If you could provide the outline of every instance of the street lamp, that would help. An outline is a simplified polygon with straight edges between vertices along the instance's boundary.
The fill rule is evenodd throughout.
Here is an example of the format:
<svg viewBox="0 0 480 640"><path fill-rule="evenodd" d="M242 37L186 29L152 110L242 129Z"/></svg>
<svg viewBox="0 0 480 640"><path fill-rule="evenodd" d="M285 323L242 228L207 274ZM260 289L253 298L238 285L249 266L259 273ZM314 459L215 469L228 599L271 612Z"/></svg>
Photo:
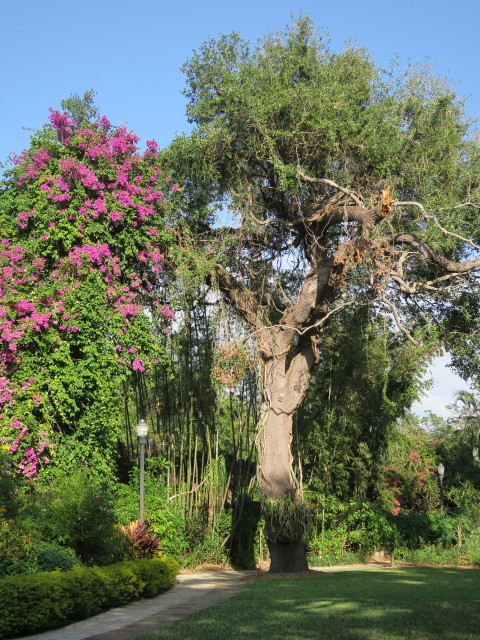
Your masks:
<svg viewBox="0 0 480 640"><path fill-rule="evenodd" d="M445 470L445 469L444 465L440 462L437 468L438 474L439 476L440 486L443 487L443 481Z"/></svg>
<svg viewBox="0 0 480 640"><path fill-rule="evenodd" d="M444 465L440 462L437 468L439 478L440 488L440 501L441 513L443 513L443 481L444 477L445 469Z"/></svg>
<svg viewBox="0 0 480 640"><path fill-rule="evenodd" d="M138 424L136 429L138 438L140 453L140 459L139 463L140 469L140 522L143 523L144 521L144 468L145 452L145 448L147 441L148 426L145 420L141 419Z"/></svg>

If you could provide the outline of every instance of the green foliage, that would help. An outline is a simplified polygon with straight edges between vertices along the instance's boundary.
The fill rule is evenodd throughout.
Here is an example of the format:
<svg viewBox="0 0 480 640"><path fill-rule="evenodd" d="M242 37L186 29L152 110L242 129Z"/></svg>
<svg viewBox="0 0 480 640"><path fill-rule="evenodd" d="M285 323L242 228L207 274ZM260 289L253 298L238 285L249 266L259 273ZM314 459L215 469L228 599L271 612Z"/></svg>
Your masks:
<svg viewBox="0 0 480 640"><path fill-rule="evenodd" d="M40 542L36 547L37 552L38 572L49 572L57 570L67 571L80 564L78 559L75 554L74 550L69 548L63 547L57 544L45 542Z"/></svg>
<svg viewBox="0 0 480 640"><path fill-rule="evenodd" d="M38 572L37 551L35 544L37 540L36 534L23 525L12 520L0 520L0 578L11 575L31 574Z"/></svg>
<svg viewBox="0 0 480 640"><path fill-rule="evenodd" d="M25 522L29 522L44 540L72 548L83 563L105 565L124 558L128 553L123 536L115 526L114 499L111 489L106 485L92 479L86 469L80 467L74 470L55 469L48 477L38 482L33 493L28 496L24 517Z"/></svg>
<svg viewBox="0 0 480 640"><path fill-rule="evenodd" d="M456 427L461 429L460 439L471 448L472 454L476 465L480 468L480 394L478 393L462 390L456 393L455 402L452 408L458 413L453 420Z"/></svg>
<svg viewBox="0 0 480 640"><path fill-rule="evenodd" d="M294 441L294 447L298 449L306 469L304 473L311 475L310 485L321 492L334 490L340 499L352 495L371 496L382 471L381 460L394 433L396 420L405 413L420 393L419 379L429 358L423 350L415 350L412 345L398 339L398 335L388 335L385 319L377 318L365 308L340 313L330 325L328 335L322 340L322 357L314 373L310 389L295 418L298 440Z"/></svg>
<svg viewBox="0 0 480 640"><path fill-rule="evenodd" d="M473 486L471 482L465 480L456 486L450 486L445 492L445 497L449 510L466 533L470 533L480 527L480 510L479 489Z"/></svg>
<svg viewBox="0 0 480 640"><path fill-rule="evenodd" d="M191 539L189 551L179 558L183 567L190 568L200 567L203 565L212 565L226 567L229 565L229 557L228 550L224 544L219 531L202 531L201 538ZM193 529L190 522L190 530Z"/></svg>
<svg viewBox="0 0 480 640"><path fill-rule="evenodd" d="M343 555L353 553L364 558L376 549L385 548L391 548L396 535L395 527L388 515L370 502L353 498L343 501L331 495L324 502L317 495L311 532L307 545L310 552L319 556L322 560L322 564L327 564L331 559L337 565Z"/></svg>
<svg viewBox="0 0 480 640"><path fill-rule="evenodd" d="M385 509L396 515L402 512L413 513L431 513L440 505L440 490L437 474L437 462L435 448L436 440L419 428L405 422L399 424L397 429L392 433L383 461L383 467L377 487L378 502Z"/></svg>
<svg viewBox="0 0 480 640"><path fill-rule="evenodd" d="M305 186L298 178L299 164L309 175L330 179L368 198L370 205L378 200L383 185L388 184L399 199L416 199L433 207L454 201L473 175L473 167L465 163L466 176L459 168L467 154L475 155L475 144L464 139L469 127L463 113L463 104L444 80L434 76L428 68L410 67L404 72L381 72L364 49L348 46L339 54L330 49L327 35L316 29L308 17L302 16L281 32L270 33L252 47L235 32L206 41L185 64L187 112L195 127L191 136L176 139L166 154L186 176L194 178L193 187L205 186L216 201L229 195L234 210L240 212L246 226L251 226L253 216L260 220L276 216L292 223L299 206L307 207L325 194L325 186L320 184ZM403 230L407 230L414 217L402 220ZM475 215L472 208L463 211L470 219ZM442 242L448 246L452 239L444 238ZM441 238L437 229L431 237ZM276 227L276 233L283 233L282 227Z"/></svg>
<svg viewBox="0 0 480 640"><path fill-rule="evenodd" d="M304 539L308 532L311 520L311 512L308 504L290 495L285 497L273 500L266 497L262 498L262 511L269 537L273 542L279 542L288 543Z"/></svg>
<svg viewBox="0 0 480 640"><path fill-rule="evenodd" d="M63 547L56 543L47 542L41 539L39 531L35 525L31 526L27 520L21 519L14 520L0 520L0 578L12 575L24 575L47 571L62 570L68 570L80 564L73 549Z"/></svg>
<svg viewBox="0 0 480 640"><path fill-rule="evenodd" d="M424 545L429 546L436 546L444 548L449 548L456 542L457 532L457 521L453 518L440 513L431 514L425 513L400 514L396 516L391 516L391 521L395 528L395 545L409 550L416 550L421 549Z"/></svg>
<svg viewBox="0 0 480 640"><path fill-rule="evenodd" d="M23 486L23 480L16 472L10 456L8 453L0 448L0 518L16 518L21 504L21 497Z"/></svg>
<svg viewBox="0 0 480 640"><path fill-rule="evenodd" d="M366 563L368 559L368 555L363 551L356 551L358 552L349 551L335 550L329 546L319 554L313 551L307 554L307 559L310 567L315 567L322 566L326 567L342 565L361 564Z"/></svg>
<svg viewBox="0 0 480 640"><path fill-rule="evenodd" d="M55 572L4 579L0 582L0 607L2 614L0 621L0 637L4 638L20 635L27 635L62 626L69 622L89 617L112 607L122 605L140 597L152 597L173 586L178 570L178 564L171 558L164 557L151 560L141 560L118 563L107 567L79 568L66 572Z"/></svg>
<svg viewBox="0 0 480 640"><path fill-rule="evenodd" d="M100 113L99 109L95 105L95 97L97 92L90 88L89 90L85 91L82 97L77 94L72 94L69 98L61 100L61 107L66 112L75 120L77 124L85 124L93 121L99 117Z"/></svg>
<svg viewBox="0 0 480 640"><path fill-rule="evenodd" d="M455 566L459 564L459 558L458 551L454 548L446 548L436 545L426 545L419 549L412 549L401 547L395 548L395 562L402 564L413 564L419 566L433 566L438 565L442 566L451 565Z"/></svg>
<svg viewBox="0 0 480 640"><path fill-rule="evenodd" d="M466 539L462 547L461 552L464 557L466 564L480 566L480 531L477 529Z"/></svg>
<svg viewBox="0 0 480 640"><path fill-rule="evenodd" d="M159 541L162 549L165 553L178 559L187 548L187 540L185 532L185 523L180 510L174 502L168 500L167 493L164 482L154 474L147 471L145 475L144 493L145 497L145 517ZM118 484L114 509L116 522L124 526L138 518L139 508L139 481L138 472L134 471L128 484Z"/></svg>

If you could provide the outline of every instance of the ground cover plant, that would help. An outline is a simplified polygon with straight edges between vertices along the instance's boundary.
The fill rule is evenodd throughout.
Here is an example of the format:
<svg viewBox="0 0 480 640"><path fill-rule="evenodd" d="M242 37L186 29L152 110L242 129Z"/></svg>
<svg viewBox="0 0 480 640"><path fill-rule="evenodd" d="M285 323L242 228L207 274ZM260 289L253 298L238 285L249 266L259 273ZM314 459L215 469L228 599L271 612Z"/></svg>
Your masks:
<svg viewBox="0 0 480 640"><path fill-rule="evenodd" d="M215 640L226 637L227 628L229 640L259 640L270 637L279 640L335 639L356 640L396 640L407 638L426 640L441 638L445 640L474 640L480 636L480 571L452 569L404 569L398 570L328 572L315 579L302 578L249 582L241 593L229 600L197 613L164 630L141 636L141 640L179 640L190 639Z"/></svg>

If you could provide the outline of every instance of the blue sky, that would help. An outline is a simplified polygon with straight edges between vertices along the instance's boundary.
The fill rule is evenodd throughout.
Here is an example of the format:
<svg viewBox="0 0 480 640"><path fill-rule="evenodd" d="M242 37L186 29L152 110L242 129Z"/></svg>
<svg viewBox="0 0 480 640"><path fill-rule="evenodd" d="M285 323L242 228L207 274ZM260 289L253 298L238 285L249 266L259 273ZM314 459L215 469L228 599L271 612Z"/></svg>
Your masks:
<svg viewBox="0 0 480 640"><path fill-rule="evenodd" d="M387 65L393 54L398 54L400 62L432 60L440 74L449 74L455 81L458 92L469 97L469 113L480 114L479 68L477 50L478 28L480 24L480 2L472 0L424 0L395 2L347 0L335 2L304 0L244 0L232 3L215 0L168 2L157 0L80 0L23 0L23 2L3 2L0 48L2 64L2 79L0 161L27 146L29 133L21 127L37 128L47 119L49 106L58 107L62 98L93 88L98 92L97 104L114 124L125 123L144 140L153 137L164 147L176 133L186 130L185 102L181 92L185 82L179 68L191 54L208 37L236 30L246 39L254 41L264 33L284 27L292 14L308 13L316 25L329 29L334 48L341 49L345 40L352 39L369 50L378 64Z"/></svg>
<svg viewBox="0 0 480 640"><path fill-rule="evenodd" d="M48 117L48 107L59 108L61 98L93 88L97 91L97 104L114 125L125 124L144 140L154 137L164 147L174 135L188 129L183 95L184 79L179 67L206 38L236 30L246 39L254 41L265 32L283 28L290 20L290 15L309 14L316 25L329 29L334 49L341 49L345 41L352 39L369 50L378 64L387 66L393 55L397 55L401 65L430 59L439 74L451 76L458 93L469 97L467 109L470 115L480 115L480 68L477 51L480 5L477 0L424 0L395 2L347 0L335 2L304 0L246 0L231 3L214 0L171 2L148 0L84 0L73 2L66 0L25 0L3 3L0 47L2 70L0 161L28 146L29 130L41 127Z"/></svg>

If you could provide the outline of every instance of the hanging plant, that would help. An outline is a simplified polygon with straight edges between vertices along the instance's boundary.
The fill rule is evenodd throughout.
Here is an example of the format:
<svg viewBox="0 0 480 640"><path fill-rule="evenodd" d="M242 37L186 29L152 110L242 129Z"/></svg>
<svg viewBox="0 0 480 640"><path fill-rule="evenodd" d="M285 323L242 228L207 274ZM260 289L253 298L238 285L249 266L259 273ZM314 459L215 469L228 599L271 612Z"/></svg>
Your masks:
<svg viewBox="0 0 480 640"><path fill-rule="evenodd" d="M218 385L222 385L233 388L242 381L245 376L247 371L253 364L253 359L247 348L242 344L238 342L230 342L222 345L219 345L214 355L211 377Z"/></svg>

